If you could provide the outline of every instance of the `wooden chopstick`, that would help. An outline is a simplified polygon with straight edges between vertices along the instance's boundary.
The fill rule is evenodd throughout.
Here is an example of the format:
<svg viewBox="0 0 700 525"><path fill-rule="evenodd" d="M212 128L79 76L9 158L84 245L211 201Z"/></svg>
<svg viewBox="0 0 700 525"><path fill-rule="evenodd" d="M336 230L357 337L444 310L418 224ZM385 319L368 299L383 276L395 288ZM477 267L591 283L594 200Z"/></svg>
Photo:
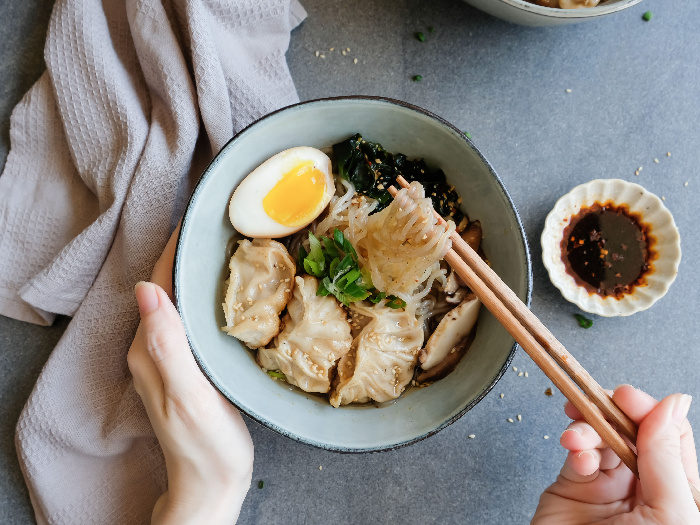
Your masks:
<svg viewBox="0 0 700 525"><path fill-rule="evenodd" d="M637 425L619 408L605 391L575 359L503 281L456 232L451 237L453 245L444 258L482 302L569 401L579 410L586 420L634 474L638 477L637 459L635 451L613 426L614 423L621 433L632 443L636 441ZM693 484L689 483L696 505L700 508L700 493ZM400 175L396 180L406 189L410 184ZM392 186L388 190L392 196L396 196L397 190ZM433 210L438 221L444 223L442 217Z"/></svg>

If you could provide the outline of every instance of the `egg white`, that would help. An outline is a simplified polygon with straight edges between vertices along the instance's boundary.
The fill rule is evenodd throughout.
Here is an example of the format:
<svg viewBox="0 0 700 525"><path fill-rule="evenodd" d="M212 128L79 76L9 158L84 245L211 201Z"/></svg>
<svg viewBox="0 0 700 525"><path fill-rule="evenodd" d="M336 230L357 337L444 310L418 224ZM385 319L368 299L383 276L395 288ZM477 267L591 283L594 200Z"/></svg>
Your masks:
<svg viewBox="0 0 700 525"><path fill-rule="evenodd" d="M235 229L244 235L251 237L268 238L279 238L298 231L307 226L324 210L330 201L335 191L330 158L320 150L310 147L294 147L279 153L269 158L249 174L237 187L229 203L229 218ZM322 201L315 214L309 216L308 222L299 226L290 227L279 223L271 218L265 211L263 207L263 200L276 184L280 181L284 174L294 168L298 162L309 161L313 162L314 167L324 174L326 185Z"/></svg>

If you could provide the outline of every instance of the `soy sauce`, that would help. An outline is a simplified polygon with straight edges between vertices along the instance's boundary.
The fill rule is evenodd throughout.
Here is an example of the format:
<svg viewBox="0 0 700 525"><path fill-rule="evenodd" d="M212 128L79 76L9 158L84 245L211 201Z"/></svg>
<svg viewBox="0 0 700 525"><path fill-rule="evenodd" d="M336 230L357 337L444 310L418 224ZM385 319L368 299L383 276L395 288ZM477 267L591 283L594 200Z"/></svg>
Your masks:
<svg viewBox="0 0 700 525"><path fill-rule="evenodd" d="M573 277L577 284L598 295L619 298L632 292L633 288L645 284L645 276L650 273L650 263L656 257L653 249L654 239L649 233L649 227L642 222L638 214L631 213L625 205L618 206L610 202L603 204L596 202L592 206L583 208L575 215L571 217L569 224L565 229L561 244L562 260L568 273Z"/></svg>

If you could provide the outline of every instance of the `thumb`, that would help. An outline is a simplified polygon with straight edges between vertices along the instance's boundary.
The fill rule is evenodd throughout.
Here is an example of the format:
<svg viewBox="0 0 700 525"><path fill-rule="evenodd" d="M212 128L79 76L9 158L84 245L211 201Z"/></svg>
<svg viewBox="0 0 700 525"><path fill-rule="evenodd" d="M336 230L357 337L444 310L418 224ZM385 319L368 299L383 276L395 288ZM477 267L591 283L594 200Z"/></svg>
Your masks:
<svg viewBox="0 0 700 525"><path fill-rule="evenodd" d="M138 282L135 287L135 293L141 317L141 324L143 341L149 354L162 378L166 395L170 392L185 393L191 388L195 378L200 377L200 372L191 352L182 322L177 311L164 290L156 284L145 282Z"/></svg>
<svg viewBox="0 0 700 525"><path fill-rule="evenodd" d="M692 400L691 396L684 394L674 394L663 399L642 421L639 428L637 443L639 472L645 503L653 508L669 510L696 512L687 477L681 459L681 429Z"/></svg>

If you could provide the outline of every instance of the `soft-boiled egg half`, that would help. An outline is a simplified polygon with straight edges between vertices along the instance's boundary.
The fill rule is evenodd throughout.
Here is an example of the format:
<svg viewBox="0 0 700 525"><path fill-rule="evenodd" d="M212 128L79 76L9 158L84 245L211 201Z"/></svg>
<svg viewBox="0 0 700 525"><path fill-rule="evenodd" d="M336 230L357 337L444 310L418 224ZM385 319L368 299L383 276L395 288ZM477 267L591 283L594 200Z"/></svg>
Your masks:
<svg viewBox="0 0 700 525"><path fill-rule="evenodd" d="M321 214L330 201L335 191L330 159L324 152L311 147L295 147L279 153L268 159L255 169L239 184L230 201L229 208L229 217L234 228L242 234L250 237L279 238L295 232L305 227Z"/></svg>

